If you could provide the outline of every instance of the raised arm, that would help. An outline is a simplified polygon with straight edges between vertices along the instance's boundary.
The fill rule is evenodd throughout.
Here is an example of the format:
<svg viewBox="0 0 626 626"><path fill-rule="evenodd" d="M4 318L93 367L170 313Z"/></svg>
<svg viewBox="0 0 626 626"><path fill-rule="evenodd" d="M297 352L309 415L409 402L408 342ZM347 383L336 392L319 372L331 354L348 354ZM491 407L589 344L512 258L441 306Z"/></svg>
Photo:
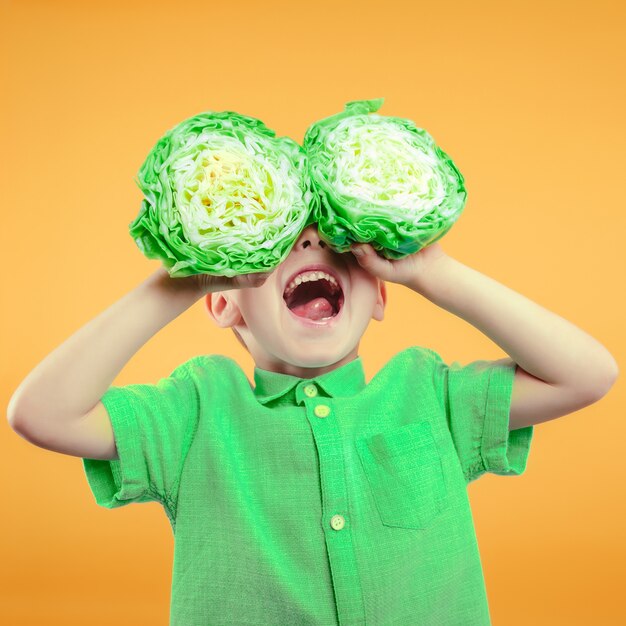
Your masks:
<svg viewBox="0 0 626 626"><path fill-rule="evenodd" d="M493 279L448 256L429 277L424 276L413 284L413 288L439 306L467 321L498 344L517 365L512 393L510 413L510 430L545 422L576 411L597 401L607 393L618 375L618 367L614 358L600 342L570 322Z"/></svg>
<svg viewBox="0 0 626 626"><path fill-rule="evenodd" d="M600 342L570 322L493 279L447 255L436 241L416 253L394 261L381 258L370 244L355 246L353 250L360 264L377 277L404 285L430 300L438 306L465 320L499 345L517 365L512 393L510 415L510 430L541 423L573 412L598 400L606 394L617 378L618 366L614 358Z"/></svg>
<svg viewBox="0 0 626 626"><path fill-rule="evenodd" d="M258 273L231 278L202 275L172 279L162 266L157 271L77 331L36 366L21 383L11 397L7 410L7 417L12 428L21 436L35 445L66 454L97 459L111 459L118 458L109 417L100 399L126 363L152 336L210 291L258 286L264 282L264 277Z"/></svg>

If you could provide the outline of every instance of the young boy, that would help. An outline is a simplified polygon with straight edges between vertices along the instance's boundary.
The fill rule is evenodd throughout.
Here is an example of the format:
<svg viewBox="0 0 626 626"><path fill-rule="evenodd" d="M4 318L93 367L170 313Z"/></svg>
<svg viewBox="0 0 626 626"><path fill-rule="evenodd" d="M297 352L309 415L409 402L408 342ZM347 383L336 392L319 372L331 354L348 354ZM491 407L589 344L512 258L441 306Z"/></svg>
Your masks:
<svg viewBox="0 0 626 626"><path fill-rule="evenodd" d="M159 501L164 507L175 536L170 622L173 626L240 625L359 625L480 626L491 622L466 484L486 473L517 476L525 471L534 425L575 411L600 399L617 379L617 363L601 344L568 322L491 279L447 256L437 242L397 262L383 259L368 245L356 246L351 254L337 254L323 243L315 224L305 227L286 260L266 278L255 275L227 278L204 275L172 280L163 267L72 336L32 371L14 394L8 409L11 425L21 436L41 447L80 457L97 503L109 509L135 502ZM433 350L412 346L397 354L367 383L357 348L371 318L382 321L386 302L385 281L400 283L474 325L502 347L511 358L447 366ZM254 387L234 360L215 354L195 356L157 383L109 387L129 358L154 334L203 296L209 313L220 326L232 328L255 361ZM299 274L320 282L313 304L294 304L289 295ZM319 321L297 316L287 305L301 312ZM339 314L332 316L328 307L340 305Z"/></svg>

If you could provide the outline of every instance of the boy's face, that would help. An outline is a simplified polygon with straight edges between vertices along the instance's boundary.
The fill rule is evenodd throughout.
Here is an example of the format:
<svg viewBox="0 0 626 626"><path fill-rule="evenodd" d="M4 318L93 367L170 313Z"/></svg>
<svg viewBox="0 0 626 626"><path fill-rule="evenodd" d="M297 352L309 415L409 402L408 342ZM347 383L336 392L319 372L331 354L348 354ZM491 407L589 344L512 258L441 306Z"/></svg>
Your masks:
<svg viewBox="0 0 626 626"><path fill-rule="evenodd" d="M319 237L316 223L303 230L288 256L260 287L216 292L207 295L205 300L208 312L219 326L236 328L259 368L306 378L315 377L351 361L358 356L359 342L372 318L382 322L386 300L386 284L362 268L350 252L340 254L333 251ZM317 295L325 295L325 281L314 287L303 288L294 301L284 299L285 289L292 278L308 265L325 265L329 274L337 277L343 293L339 300L335 294L327 300L333 304L343 301L338 314L325 321L296 316L292 309L300 304L299 312L306 314L307 309L319 309L318 317L328 314L325 301L321 298L315 306L306 306L306 301Z"/></svg>

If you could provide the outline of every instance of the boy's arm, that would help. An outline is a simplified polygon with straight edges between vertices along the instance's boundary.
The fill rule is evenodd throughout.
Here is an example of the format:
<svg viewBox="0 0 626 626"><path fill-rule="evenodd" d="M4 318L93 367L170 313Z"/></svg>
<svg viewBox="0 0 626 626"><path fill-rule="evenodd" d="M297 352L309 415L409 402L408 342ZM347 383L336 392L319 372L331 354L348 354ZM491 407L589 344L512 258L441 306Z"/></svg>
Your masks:
<svg viewBox="0 0 626 626"><path fill-rule="evenodd" d="M617 378L618 368L616 361L603 345L568 321L491 278L446 255L439 259L430 272L424 272L406 285L441 307L462 318L488 336L504 350L517 365L511 401L509 430L513 430L543 422L578 410L598 400L606 394Z"/></svg>
<svg viewBox="0 0 626 626"><path fill-rule="evenodd" d="M502 360L516 365L509 417L509 430L515 430L550 420L575 411L595 402L605 395L616 380L619 371L616 361L602 344L569 322L509 288L448 256L436 241L397 261L381 257L371 244L353 244L351 249L361 266L378 278L407 286L439 306L464 319L493 340L511 357Z"/></svg>
<svg viewBox="0 0 626 626"><path fill-rule="evenodd" d="M219 275L199 274L172 279L165 268L160 266L152 275L79 330L51 353L23 380L10 399L7 415L11 427L24 438L38 446L67 454L93 459L118 459L111 422L101 399L115 378L132 355L155 334L199 299L211 292L260 287L272 272L243 274L228 277Z"/></svg>
<svg viewBox="0 0 626 626"><path fill-rule="evenodd" d="M8 405L7 416L12 428L30 442L41 447L72 455L91 458L118 458L111 424L106 410L100 400L124 365L150 338L189 307L203 295L194 280L172 279L162 267L158 270L71 336L33 369L14 392Z"/></svg>

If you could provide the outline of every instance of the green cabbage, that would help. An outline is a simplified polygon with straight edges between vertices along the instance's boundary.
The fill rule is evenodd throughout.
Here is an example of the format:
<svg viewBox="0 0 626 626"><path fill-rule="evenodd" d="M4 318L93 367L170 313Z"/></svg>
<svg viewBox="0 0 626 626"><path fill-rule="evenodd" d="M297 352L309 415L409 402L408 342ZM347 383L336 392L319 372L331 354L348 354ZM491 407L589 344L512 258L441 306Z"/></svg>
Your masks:
<svg viewBox="0 0 626 626"><path fill-rule="evenodd" d="M321 201L313 210L321 237L338 252L346 252L353 242L368 242L387 259L398 259L415 252L441 238L451 228L462 212L467 198L463 177L448 155L441 150L427 132L406 119L370 114L381 108L384 98L370 100L353 101L346 104L343 112L313 123L305 133L304 144L313 185Z"/></svg>
<svg viewBox="0 0 626 626"><path fill-rule="evenodd" d="M286 258L302 230L311 222L310 218L319 201L312 187L303 148L288 137L279 138L259 120L230 111L218 112L208 111L188 118L165 133L152 148L140 169L136 181L144 196L139 214L129 226L129 232L146 257L161 260L172 278L202 273L227 276L272 270Z"/></svg>

